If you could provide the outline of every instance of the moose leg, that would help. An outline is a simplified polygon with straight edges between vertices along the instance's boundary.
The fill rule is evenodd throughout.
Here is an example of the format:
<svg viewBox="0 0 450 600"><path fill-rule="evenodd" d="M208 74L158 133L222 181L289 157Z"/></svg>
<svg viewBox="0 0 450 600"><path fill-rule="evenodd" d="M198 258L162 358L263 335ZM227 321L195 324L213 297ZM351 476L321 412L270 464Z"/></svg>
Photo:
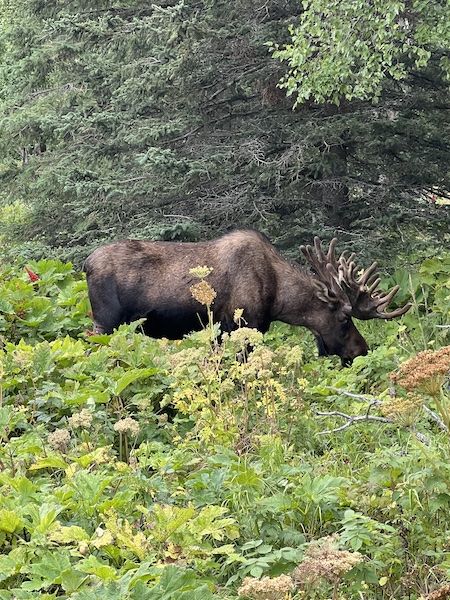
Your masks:
<svg viewBox="0 0 450 600"><path fill-rule="evenodd" d="M244 315L245 321L243 326L256 329L262 333L266 333L270 326L270 320L256 315L248 315L248 311L244 311ZM247 362L249 354L253 351L254 347L250 342L236 355L236 360L241 363ZM233 320L228 318L221 321L221 329L222 333L226 332L229 333L239 328L238 326Z"/></svg>
<svg viewBox="0 0 450 600"><path fill-rule="evenodd" d="M248 310L244 309L241 324L243 326L256 329L262 333L266 333L269 329L271 321L270 318L265 315L252 313ZM226 317L221 320L221 329L222 333L226 332L229 333L237 329L238 327L237 323L229 317Z"/></svg>
<svg viewBox="0 0 450 600"><path fill-rule="evenodd" d="M101 285L89 287L89 297L92 310L94 326L94 332L100 334L105 333L109 334L122 323L124 322L122 309L114 286L109 282L102 282Z"/></svg>

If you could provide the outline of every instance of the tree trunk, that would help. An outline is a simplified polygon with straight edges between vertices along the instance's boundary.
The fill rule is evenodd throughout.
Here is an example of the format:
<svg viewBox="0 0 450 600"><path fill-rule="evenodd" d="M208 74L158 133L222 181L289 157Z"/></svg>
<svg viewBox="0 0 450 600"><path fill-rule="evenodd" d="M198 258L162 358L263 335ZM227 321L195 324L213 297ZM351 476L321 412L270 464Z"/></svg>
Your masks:
<svg viewBox="0 0 450 600"><path fill-rule="evenodd" d="M349 227L351 220L349 212L349 189L346 183L347 167L347 148L345 140L346 136L346 132L342 131L336 134L336 137L330 145L326 145L323 149L324 165L321 186L321 199L328 225L341 229L346 229ZM327 106L325 114L328 118L338 114L340 109L335 106Z"/></svg>

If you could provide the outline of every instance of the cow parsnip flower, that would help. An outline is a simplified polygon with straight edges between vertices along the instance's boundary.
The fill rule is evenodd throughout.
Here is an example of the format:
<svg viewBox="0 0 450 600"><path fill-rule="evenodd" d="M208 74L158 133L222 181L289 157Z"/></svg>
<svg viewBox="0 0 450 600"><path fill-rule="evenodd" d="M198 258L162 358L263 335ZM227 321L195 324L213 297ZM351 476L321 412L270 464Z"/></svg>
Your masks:
<svg viewBox="0 0 450 600"><path fill-rule="evenodd" d="M213 270L213 269L214 268L206 266L198 266L190 269L189 272L190 274L199 279L203 279L207 277Z"/></svg>
<svg viewBox="0 0 450 600"><path fill-rule="evenodd" d="M401 364L397 372L391 374L391 380L408 391L420 390L432 396L440 395L439 394L446 377L450 371L450 345L435 351L427 350L419 353L405 362Z"/></svg>
<svg viewBox="0 0 450 600"><path fill-rule="evenodd" d="M248 598L254 600L285 600L290 597L290 592L293 590L294 584L290 576L284 575L272 578L270 577L264 577L260 579L252 578L248 577L244 579L241 586L238 590L239 597Z"/></svg>
<svg viewBox="0 0 450 600"><path fill-rule="evenodd" d="M51 448L62 452L66 452L71 438L70 432L67 429L63 428L62 429L58 429L48 435L47 440Z"/></svg>
<svg viewBox="0 0 450 600"><path fill-rule="evenodd" d="M119 420L115 423L113 427L115 431L123 434L125 433L129 433L133 435L138 435L140 428L139 423L131 417L127 417Z"/></svg>
<svg viewBox="0 0 450 600"><path fill-rule="evenodd" d="M92 412L88 409L85 408L69 417L68 420L69 425L74 429L79 428L87 429L91 426L93 418Z"/></svg>
<svg viewBox="0 0 450 600"><path fill-rule="evenodd" d="M332 584L338 584L342 577L355 566L363 561L364 557L358 552L351 552L344 550L339 550L336 546L336 535L325 537L310 544L301 563L297 566L292 575L294 581L297 585L312 584L322 579Z"/></svg>
<svg viewBox="0 0 450 600"><path fill-rule="evenodd" d="M190 290L193 297L196 300L201 304L210 307L217 295L216 291L214 289L207 281L201 280L201 281L191 286Z"/></svg>

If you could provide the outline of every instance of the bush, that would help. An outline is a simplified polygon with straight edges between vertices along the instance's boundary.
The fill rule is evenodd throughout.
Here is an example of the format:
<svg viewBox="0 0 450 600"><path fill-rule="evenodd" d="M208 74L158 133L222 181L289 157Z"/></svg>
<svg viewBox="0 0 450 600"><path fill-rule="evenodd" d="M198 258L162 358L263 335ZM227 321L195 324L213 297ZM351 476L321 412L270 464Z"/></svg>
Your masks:
<svg viewBox="0 0 450 600"><path fill-rule="evenodd" d="M122 326L111 335L86 335L89 324L85 281L68 265L49 259L25 265L28 270L2 267L0 331L2 335L0 417L0 599L27 598L121 599L209 600L238 598L239 591L251 598L306 598L336 597L344 588L347 599L418 598L425 589L437 588L450 574L447 547L450 530L450 496L447 489L450 460L450 401L446 387L445 360L449 350L438 348L443 339L449 286L444 274L447 263L425 261L420 269L414 312L393 323L366 323L365 336L377 347L343 370L334 359L316 359L312 353L310 336L302 330L277 325L265 336L241 326L218 345L214 342L215 326L174 343L142 336L139 322ZM255 349L244 363L235 358L250 339ZM421 367L422 378L405 381L404 374L411 372L411 360ZM431 350L413 358L425 344Z"/></svg>

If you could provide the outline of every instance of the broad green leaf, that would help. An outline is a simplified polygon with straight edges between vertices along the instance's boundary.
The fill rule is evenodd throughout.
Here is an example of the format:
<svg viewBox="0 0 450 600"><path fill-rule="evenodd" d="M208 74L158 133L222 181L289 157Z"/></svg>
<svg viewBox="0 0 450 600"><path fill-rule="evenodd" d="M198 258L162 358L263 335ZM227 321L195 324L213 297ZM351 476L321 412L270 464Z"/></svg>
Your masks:
<svg viewBox="0 0 450 600"><path fill-rule="evenodd" d="M140 379L144 379L149 377L153 375L159 371L155 368L145 368L143 369L133 369L124 374L116 383L113 391L115 395L119 395L132 383Z"/></svg>
<svg viewBox="0 0 450 600"><path fill-rule="evenodd" d="M43 589L47 589L51 584L61 584L62 578L62 574L66 571L71 568L69 556L66 551L61 550L58 552L52 552L48 551L44 553L39 561L31 564L27 570L31 577L30 581L26 581L22 585L23 588L30 591Z"/></svg>
<svg viewBox="0 0 450 600"><path fill-rule="evenodd" d="M49 502L45 502L36 509L33 518L33 527L30 532L34 535L35 533L42 534L47 534L51 529L57 517L62 510L62 506Z"/></svg>
<svg viewBox="0 0 450 600"><path fill-rule="evenodd" d="M64 526L57 522L50 532L48 537L53 541L63 544L71 543L75 542L88 541L90 538L89 534L82 528L78 526L74 525L68 526Z"/></svg>
<svg viewBox="0 0 450 600"><path fill-rule="evenodd" d="M13 549L9 554L5 554L0 556L0 582L5 580L14 575L20 572L20 571L27 563L27 550L24 546L17 548Z"/></svg>
<svg viewBox="0 0 450 600"><path fill-rule="evenodd" d="M117 575L115 569L107 564L102 562L94 556L90 555L89 557L77 563L77 569L82 572L94 575L103 581L111 581L117 579Z"/></svg>
<svg viewBox="0 0 450 600"><path fill-rule="evenodd" d="M56 455L52 455L44 458L37 459L35 463L30 466L29 469L31 471L46 469L54 469L52 468L61 469L65 469L68 465L62 457Z"/></svg>
<svg viewBox="0 0 450 600"><path fill-rule="evenodd" d="M80 588L81 585L89 579L89 576L80 572L73 568L69 568L61 573L61 584L64 590L69 594L71 594Z"/></svg>

